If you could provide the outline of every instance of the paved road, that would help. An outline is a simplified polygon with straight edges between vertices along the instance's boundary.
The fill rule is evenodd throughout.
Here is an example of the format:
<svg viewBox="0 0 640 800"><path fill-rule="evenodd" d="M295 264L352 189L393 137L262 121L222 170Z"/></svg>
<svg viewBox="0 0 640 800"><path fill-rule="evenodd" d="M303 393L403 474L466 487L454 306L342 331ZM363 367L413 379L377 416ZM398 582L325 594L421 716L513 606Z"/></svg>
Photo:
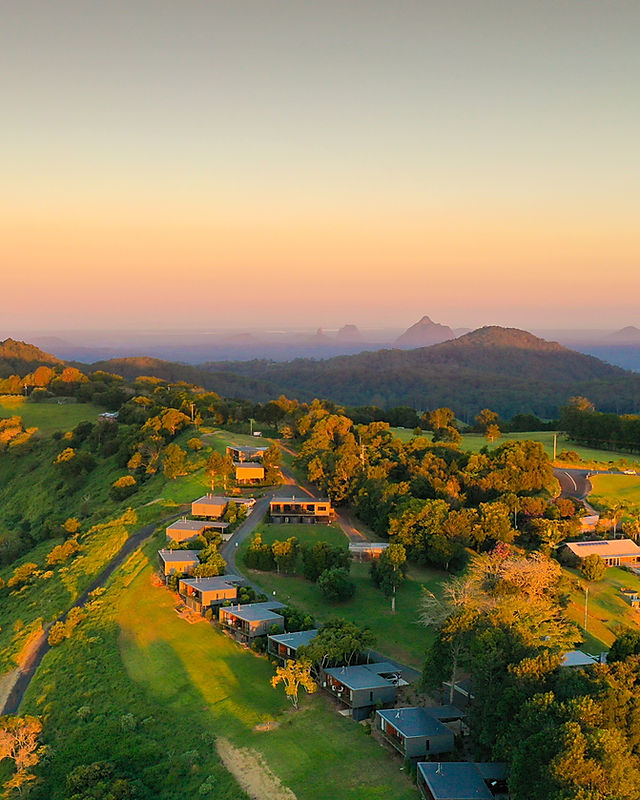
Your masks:
<svg viewBox="0 0 640 800"><path fill-rule="evenodd" d="M561 486L561 496L574 499L581 501L585 500L588 495L592 490L592 486L589 480L592 471L583 469L564 469L554 468L554 474Z"/></svg>
<svg viewBox="0 0 640 800"><path fill-rule="evenodd" d="M118 552L103 570L65 613L59 617L57 621L64 621L72 608L85 606L91 592L104 585L117 568L121 566L131 554L145 542L153 533L160 522L156 521L141 528L129 537ZM17 713L25 692L42 660L50 648L47 638L51 623L43 631L39 638L33 642L27 661L22 666L17 680L7 698L3 707L0 711L0 715ZM175 514L161 521L163 523L178 518Z"/></svg>

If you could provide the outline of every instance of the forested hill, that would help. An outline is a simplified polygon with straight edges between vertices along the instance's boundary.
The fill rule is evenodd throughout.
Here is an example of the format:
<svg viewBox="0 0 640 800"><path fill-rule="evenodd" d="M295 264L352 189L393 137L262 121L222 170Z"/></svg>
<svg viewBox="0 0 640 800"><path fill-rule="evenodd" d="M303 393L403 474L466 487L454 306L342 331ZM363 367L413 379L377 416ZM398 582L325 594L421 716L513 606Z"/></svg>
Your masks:
<svg viewBox="0 0 640 800"><path fill-rule="evenodd" d="M9 338L0 342L0 379L15 374L23 375L34 370L39 366L51 366L62 363L59 359L52 355L44 352L34 345Z"/></svg>
<svg viewBox="0 0 640 800"><path fill-rule="evenodd" d="M486 327L444 343L408 351L382 350L322 360L300 359L285 363L260 361L211 363L202 366L215 373L232 373L267 383L276 394L283 393L306 401L320 396L349 405L376 405L382 407L405 405L425 409L446 405L455 409L459 416L471 417L484 407L491 407L507 419L517 413L532 413L544 417L554 417L572 395L586 395L599 409L633 413L640 409L640 376L516 329Z"/></svg>
<svg viewBox="0 0 640 800"><path fill-rule="evenodd" d="M207 369L186 364L147 357L128 357L111 359L94 363L89 366L79 363L75 364L85 371L103 371L119 375L127 379L134 379L140 376L149 376L161 379L171 383L178 382L186 382L214 391L224 397L247 399L257 402L267 401L278 396L277 387L256 376L245 376L236 371L229 371L223 367L219 370L211 368Z"/></svg>

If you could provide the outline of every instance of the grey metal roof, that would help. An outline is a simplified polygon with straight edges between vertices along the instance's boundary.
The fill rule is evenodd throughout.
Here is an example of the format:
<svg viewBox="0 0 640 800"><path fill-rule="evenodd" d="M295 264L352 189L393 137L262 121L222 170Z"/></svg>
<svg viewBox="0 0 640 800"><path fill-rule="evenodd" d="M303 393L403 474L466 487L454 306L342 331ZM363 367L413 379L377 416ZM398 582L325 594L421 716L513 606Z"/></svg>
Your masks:
<svg viewBox="0 0 640 800"><path fill-rule="evenodd" d="M221 496L209 495L205 495L191 502L195 503L208 504L223 505L228 502L229 498Z"/></svg>
<svg viewBox="0 0 640 800"><path fill-rule="evenodd" d="M278 503L297 504L295 505L314 503L329 503L331 502L329 498L300 497L294 497L275 497L270 500L271 504Z"/></svg>
<svg viewBox="0 0 640 800"><path fill-rule="evenodd" d="M424 708L425 712L436 719L443 720L448 720L461 719L465 717L466 713L460 709L452 705L444 705L440 706L428 706Z"/></svg>
<svg viewBox="0 0 640 800"><path fill-rule="evenodd" d="M277 643L284 645L296 651L299 647L308 645L313 638L318 634L318 629L311 629L313 630L298 631L298 632L270 635L268 638Z"/></svg>
<svg viewBox="0 0 640 800"><path fill-rule="evenodd" d="M239 619L249 622L276 619L281 620L282 616L273 612L274 610L284 608L284 604L276 601L268 601L266 602L227 607L225 611L230 612Z"/></svg>
<svg viewBox="0 0 640 800"><path fill-rule="evenodd" d="M218 576L189 578L181 581L184 585L192 587L201 591L208 591L222 589L231 587L243 582L242 578L236 575L230 574Z"/></svg>
<svg viewBox="0 0 640 800"><path fill-rule="evenodd" d="M182 519L168 525L167 530L179 530L202 531L207 526L203 521L187 519Z"/></svg>
<svg viewBox="0 0 640 800"><path fill-rule="evenodd" d="M195 563L199 563L198 552L200 551L190 550L179 550L161 549L157 553L165 563L172 562L180 562L191 561Z"/></svg>
<svg viewBox="0 0 640 800"><path fill-rule="evenodd" d="M471 762L418 762L417 769L422 775L432 795L435 800L493 800L493 796L486 784L483 775L476 764Z"/></svg>
<svg viewBox="0 0 640 800"><path fill-rule="evenodd" d="M259 468L264 470L264 466L258 462L253 462L249 461L239 462L235 461L237 462L233 462L234 467L239 468L247 467L248 468Z"/></svg>
<svg viewBox="0 0 640 800"><path fill-rule="evenodd" d="M445 725L433 716L428 714L423 707L407 707L402 708L377 710L377 714L403 735L408 738L419 737L428 737L452 733Z"/></svg>
<svg viewBox="0 0 640 800"><path fill-rule="evenodd" d="M567 651L563 656L563 660L561 666L569 667L582 666L589 666L598 663L597 659L579 650Z"/></svg>
<svg viewBox="0 0 640 800"><path fill-rule="evenodd" d="M387 662L383 662L374 664L331 668L325 671L330 675L352 690L381 688L395 685L390 678L383 677L384 674L399 674L399 670L393 665Z"/></svg>

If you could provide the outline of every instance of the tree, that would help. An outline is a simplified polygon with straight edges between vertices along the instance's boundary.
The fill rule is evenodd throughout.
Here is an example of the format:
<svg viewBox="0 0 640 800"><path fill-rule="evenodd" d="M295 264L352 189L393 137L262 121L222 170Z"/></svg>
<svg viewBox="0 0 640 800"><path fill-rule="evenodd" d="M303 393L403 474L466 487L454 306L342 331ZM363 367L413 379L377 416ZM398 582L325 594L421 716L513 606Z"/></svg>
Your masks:
<svg viewBox="0 0 640 800"><path fill-rule="evenodd" d="M345 568L334 567L324 571L318 578L318 585L322 594L330 602L337 602L349 599L354 596L356 588L355 584L351 579L348 572Z"/></svg>
<svg viewBox="0 0 640 800"><path fill-rule="evenodd" d="M632 656L636 656L640 655L640 631L629 629L618 635L612 645L607 656L607 663L614 663L618 661L623 661Z"/></svg>
<svg viewBox="0 0 640 800"><path fill-rule="evenodd" d="M38 564L31 562L26 562L15 568L12 576L8 581L7 586L11 589L18 587L27 582L38 570Z"/></svg>
<svg viewBox="0 0 640 800"><path fill-rule="evenodd" d="M64 542L63 544L56 546L48 553L46 562L47 566L55 566L64 563L79 552L79 546L77 541L74 537Z"/></svg>
<svg viewBox="0 0 640 800"><path fill-rule="evenodd" d="M290 699L296 711L298 708L298 694L301 687L305 689L308 694L314 693L317 689L317 685L311 675L311 662L305 659L296 660L287 660L285 666L276 668L276 673L271 679L271 684L273 688L277 687L280 682L284 683L285 691L286 696Z"/></svg>
<svg viewBox="0 0 640 800"><path fill-rule="evenodd" d="M598 554L592 553L584 558L581 562L580 568L586 580L590 582L596 582L602 580L606 571L606 565L603 559Z"/></svg>
<svg viewBox="0 0 640 800"><path fill-rule="evenodd" d="M277 540L273 542L272 551L275 561L278 574L281 570L286 573L293 573L295 570L299 550L297 537L291 537L284 541Z"/></svg>
<svg viewBox="0 0 640 800"><path fill-rule="evenodd" d="M195 452L199 451L203 449L203 445L201 440L197 437L193 437L188 440L187 445L190 450Z"/></svg>
<svg viewBox="0 0 640 800"><path fill-rule="evenodd" d="M486 429L485 433L485 437L488 441L492 443L501 437L501 433L500 428L496 425L489 425Z"/></svg>
<svg viewBox="0 0 640 800"><path fill-rule="evenodd" d="M391 611L395 614L396 591L404 579L406 570L406 549L401 543L391 543L382 553L379 558L371 563L370 573L376 586L382 590L386 596L392 598Z"/></svg>
<svg viewBox="0 0 640 800"><path fill-rule="evenodd" d="M162 460L164 472L167 478L171 480L186 474L185 465L186 452L177 444L171 443L165 449Z"/></svg>
<svg viewBox="0 0 640 800"><path fill-rule="evenodd" d="M344 547L333 545L325 541L320 541L311 546L306 546L302 548L302 562L303 574L306 579L315 582L324 571L333 567L338 567L349 568L350 562L350 555L348 550Z"/></svg>
<svg viewBox="0 0 640 800"><path fill-rule="evenodd" d="M226 571L226 562L220 553L216 552L215 554L210 555L207 559L196 566L193 571L193 575L196 577L213 577L224 574Z"/></svg>
<svg viewBox="0 0 640 800"><path fill-rule="evenodd" d="M275 563L272 547L268 544L263 542L261 533L257 532L253 536L244 557L245 564L248 568L257 570L268 571L274 569Z"/></svg>
<svg viewBox="0 0 640 800"><path fill-rule="evenodd" d="M217 476L222 475L225 465L225 461L224 456L220 453L216 451L212 452L207 461L206 470L211 480L211 490L214 491Z"/></svg>
<svg viewBox="0 0 640 800"><path fill-rule="evenodd" d="M0 763L5 759L13 760L15 767L15 774L4 784L8 791L15 788L20 789L26 783L36 778L30 771L39 761L38 739L42 731L42 723L38 718L28 715L24 717L10 716L0 717Z"/></svg>
<svg viewBox="0 0 640 800"><path fill-rule="evenodd" d="M363 653L375 644L375 639L370 629L340 618L333 618L321 626L318 633L309 644L299 649L299 655L308 659L319 669L348 665L358 662Z"/></svg>

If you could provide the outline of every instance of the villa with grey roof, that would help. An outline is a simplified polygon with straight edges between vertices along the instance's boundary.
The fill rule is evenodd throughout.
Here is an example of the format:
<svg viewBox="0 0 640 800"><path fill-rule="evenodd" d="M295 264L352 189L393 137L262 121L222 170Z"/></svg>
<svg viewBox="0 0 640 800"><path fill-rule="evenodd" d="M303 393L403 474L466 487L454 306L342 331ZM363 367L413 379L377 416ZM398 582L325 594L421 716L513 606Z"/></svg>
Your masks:
<svg viewBox="0 0 640 800"><path fill-rule="evenodd" d="M178 592L186 606L197 613L203 613L209 608L216 608L228 601L236 600L238 587L244 583L244 579L237 575L229 574L214 577L180 578L178 585Z"/></svg>
<svg viewBox="0 0 640 800"><path fill-rule="evenodd" d="M249 462L262 460L264 453L268 450L268 446L253 446L229 445L226 449L227 455L235 462Z"/></svg>
<svg viewBox="0 0 640 800"><path fill-rule="evenodd" d="M424 708L420 707L406 707L402 708L381 709L376 711L375 723L383 738L388 742L405 757L415 759L424 758L428 755L432 755L452 752L454 748L454 735L451 729Z"/></svg>
<svg viewBox="0 0 640 800"><path fill-rule="evenodd" d="M309 644L318 633L318 629L313 629L296 632L269 635L267 639L267 652L271 655L275 657L283 663L289 660L293 660L297 659L298 649Z"/></svg>
<svg viewBox="0 0 640 800"><path fill-rule="evenodd" d="M192 573L194 568L200 563L197 550L180 550L162 549L158 551L158 557L160 573L165 581L172 575L188 575Z"/></svg>
<svg viewBox="0 0 640 800"><path fill-rule="evenodd" d="M275 626L277 631L284 632L284 618L276 612L285 606L276 600L242 605L222 606L219 612L219 620L221 627L229 631L236 640L244 644L250 644L253 639L260 636L266 636Z"/></svg>
<svg viewBox="0 0 640 800"><path fill-rule="evenodd" d="M231 496L220 496L209 493L191 502L191 512L194 517L203 517L209 519L218 519L222 517L230 503L234 503L238 505L245 506L249 509L255 505L255 498L251 497Z"/></svg>
<svg viewBox="0 0 640 800"><path fill-rule="evenodd" d="M322 674L322 686L349 710L354 720L359 721L365 719L378 704L385 706L393 705L396 700L398 687L409 683L404 679L402 668L398 665L391 662L378 662L373 664L337 667L324 670Z"/></svg>
<svg viewBox="0 0 640 800"><path fill-rule="evenodd" d="M417 767L417 784L421 797L426 800L508 800L508 789L506 781L506 765L502 763L468 762L418 762Z"/></svg>

